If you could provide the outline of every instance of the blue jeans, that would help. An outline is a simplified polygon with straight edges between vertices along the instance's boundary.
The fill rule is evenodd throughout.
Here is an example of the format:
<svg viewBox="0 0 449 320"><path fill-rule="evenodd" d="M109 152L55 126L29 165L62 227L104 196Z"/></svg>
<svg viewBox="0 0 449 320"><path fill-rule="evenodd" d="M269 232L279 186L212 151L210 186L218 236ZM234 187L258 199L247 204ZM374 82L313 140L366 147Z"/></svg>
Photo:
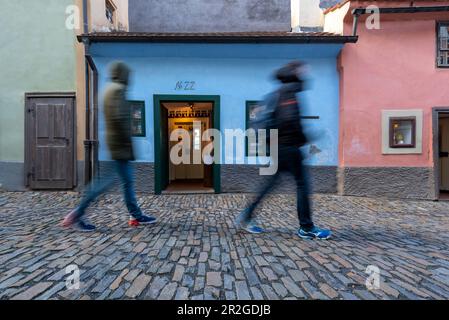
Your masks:
<svg viewBox="0 0 449 320"><path fill-rule="evenodd" d="M136 199L133 183L133 177L132 168L128 160L114 160L115 171L118 175L122 183L125 200L128 211L134 218L138 218L142 216L142 213ZM77 219L80 219L84 215L86 210L93 201L102 194L108 191L114 184L115 176L110 174L106 177L96 177L92 183L88 187L86 193L77 209Z"/></svg>
<svg viewBox="0 0 449 320"><path fill-rule="evenodd" d="M310 190L309 181L305 166L303 164L303 158L301 152L297 147L283 146L279 146L279 156L278 154L279 164L278 170L275 175L270 176L253 203L249 207L244 213L244 221L249 222L253 217L253 212L262 200L273 188L276 184L281 172L286 172L291 174L295 178L297 195L297 210L300 226L307 230L313 229L314 225L312 218L310 199Z"/></svg>

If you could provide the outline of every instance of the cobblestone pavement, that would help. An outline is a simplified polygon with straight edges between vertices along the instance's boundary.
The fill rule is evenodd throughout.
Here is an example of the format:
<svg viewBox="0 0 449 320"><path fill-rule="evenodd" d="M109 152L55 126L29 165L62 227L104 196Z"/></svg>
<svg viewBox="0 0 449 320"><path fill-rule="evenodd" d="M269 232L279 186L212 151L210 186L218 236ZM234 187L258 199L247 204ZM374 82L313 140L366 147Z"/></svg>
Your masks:
<svg viewBox="0 0 449 320"><path fill-rule="evenodd" d="M61 229L58 225L63 217L78 201L78 193L0 193L0 299L251 299L449 299L449 202L405 201L319 195L314 196L315 222L334 231L334 239L327 241L307 241L299 239L294 233L298 224L295 211L295 197L291 195L271 195L258 210L260 223L270 231L259 236L237 232L232 219L252 196L243 194L203 195L176 195L164 196L140 195L139 200L145 212L158 216L160 222L154 226L131 228L127 226L127 213L119 195L111 194L104 197L89 210L89 217L100 229L94 234L83 234ZM66 290L66 266L74 264L80 267L81 286L79 290ZM380 268L381 282L379 290L368 290L365 284L368 274L364 272L370 264Z"/></svg>

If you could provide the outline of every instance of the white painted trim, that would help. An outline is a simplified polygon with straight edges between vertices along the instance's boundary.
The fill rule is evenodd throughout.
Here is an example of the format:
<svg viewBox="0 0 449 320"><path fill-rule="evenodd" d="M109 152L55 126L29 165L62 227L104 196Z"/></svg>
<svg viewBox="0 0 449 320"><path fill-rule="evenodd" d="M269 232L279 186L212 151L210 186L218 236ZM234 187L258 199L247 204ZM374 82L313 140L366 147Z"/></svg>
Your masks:
<svg viewBox="0 0 449 320"><path fill-rule="evenodd" d="M423 111L420 109L411 109L407 110L382 110L382 154L422 154L422 147L423 125ZM390 148L389 143L389 129L390 131L389 123L389 119L393 117L416 117L416 144L415 148Z"/></svg>

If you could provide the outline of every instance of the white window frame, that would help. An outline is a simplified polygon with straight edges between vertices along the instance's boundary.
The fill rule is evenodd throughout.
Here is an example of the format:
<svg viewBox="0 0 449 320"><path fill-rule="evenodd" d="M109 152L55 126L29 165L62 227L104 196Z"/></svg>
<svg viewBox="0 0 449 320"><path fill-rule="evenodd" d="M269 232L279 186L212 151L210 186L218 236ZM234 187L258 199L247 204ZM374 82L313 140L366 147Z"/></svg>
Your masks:
<svg viewBox="0 0 449 320"><path fill-rule="evenodd" d="M382 154L388 155L391 154L422 154L423 127L423 111L420 109L410 109L408 110L382 110ZM415 147L405 148L390 148L390 118L400 118L402 117L414 117L416 120L415 143Z"/></svg>

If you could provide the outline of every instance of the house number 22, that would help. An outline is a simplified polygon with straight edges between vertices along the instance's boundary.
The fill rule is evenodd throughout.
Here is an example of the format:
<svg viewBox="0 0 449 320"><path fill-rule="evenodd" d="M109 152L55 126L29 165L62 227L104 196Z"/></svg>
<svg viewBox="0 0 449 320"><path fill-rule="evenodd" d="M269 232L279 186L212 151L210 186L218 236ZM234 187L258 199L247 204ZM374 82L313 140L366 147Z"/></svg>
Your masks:
<svg viewBox="0 0 449 320"><path fill-rule="evenodd" d="M194 81L179 81L176 83L175 90L180 91L193 91L195 90L196 82Z"/></svg>

